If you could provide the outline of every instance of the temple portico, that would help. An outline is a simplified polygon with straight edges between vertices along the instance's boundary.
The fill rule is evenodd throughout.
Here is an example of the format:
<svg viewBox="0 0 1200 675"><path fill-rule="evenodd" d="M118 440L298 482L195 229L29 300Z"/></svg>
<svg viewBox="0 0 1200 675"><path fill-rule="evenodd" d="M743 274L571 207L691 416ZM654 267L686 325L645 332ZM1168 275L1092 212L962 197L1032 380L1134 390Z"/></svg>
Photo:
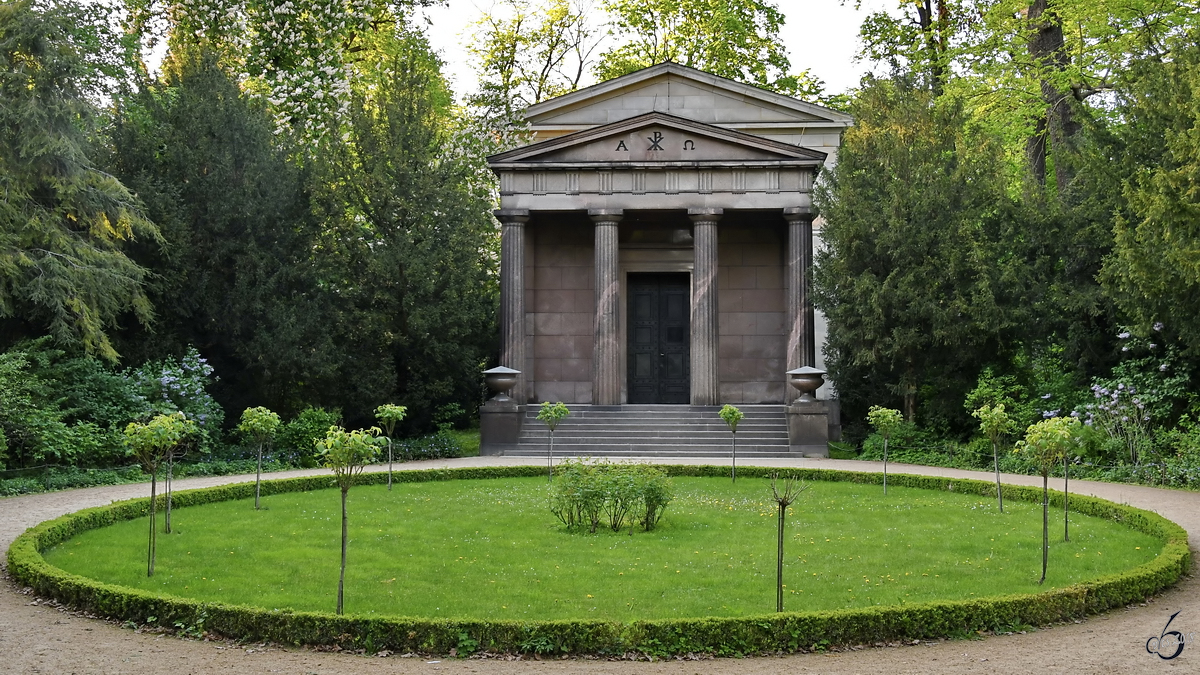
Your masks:
<svg viewBox="0 0 1200 675"><path fill-rule="evenodd" d="M533 106L527 113L537 142L488 158L500 179L502 243L501 274L501 365L521 372L511 393L516 404L556 401L597 406L676 404L703 406L789 403L797 394L787 386L787 370L819 364L817 325L809 291L814 242L811 190L819 169L835 154L840 132L851 119L833 111L668 63Z"/></svg>

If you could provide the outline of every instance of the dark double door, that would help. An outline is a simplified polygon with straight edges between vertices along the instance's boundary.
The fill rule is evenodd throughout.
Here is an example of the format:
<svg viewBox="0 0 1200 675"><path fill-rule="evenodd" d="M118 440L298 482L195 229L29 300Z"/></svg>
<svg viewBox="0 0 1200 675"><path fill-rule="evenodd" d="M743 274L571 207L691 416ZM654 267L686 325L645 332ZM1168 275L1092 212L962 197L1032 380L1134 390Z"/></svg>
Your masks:
<svg viewBox="0 0 1200 675"><path fill-rule="evenodd" d="M629 404L686 404L690 402L690 278L688 274L630 274L628 278L628 370L627 387Z"/></svg>

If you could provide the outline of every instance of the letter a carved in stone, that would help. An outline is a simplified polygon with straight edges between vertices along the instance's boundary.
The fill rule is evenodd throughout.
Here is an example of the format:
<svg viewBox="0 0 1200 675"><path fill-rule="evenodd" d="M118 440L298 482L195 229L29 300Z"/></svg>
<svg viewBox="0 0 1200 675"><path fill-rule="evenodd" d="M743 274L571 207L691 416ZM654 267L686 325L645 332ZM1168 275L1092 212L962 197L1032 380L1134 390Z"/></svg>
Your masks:
<svg viewBox="0 0 1200 675"><path fill-rule="evenodd" d="M619 141L618 145L615 150L618 151L628 151L628 149L625 144L623 140Z"/></svg>

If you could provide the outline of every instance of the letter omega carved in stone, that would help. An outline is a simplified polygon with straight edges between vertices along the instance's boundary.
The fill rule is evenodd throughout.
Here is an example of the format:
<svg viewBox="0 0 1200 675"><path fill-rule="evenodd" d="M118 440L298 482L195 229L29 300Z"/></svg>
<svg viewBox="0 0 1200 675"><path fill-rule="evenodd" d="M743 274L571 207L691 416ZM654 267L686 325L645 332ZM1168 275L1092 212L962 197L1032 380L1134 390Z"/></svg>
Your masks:
<svg viewBox="0 0 1200 675"><path fill-rule="evenodd" d="M695 150L695 145L694 141L690 140L685 140L682 148L686 151Z"/></svg>

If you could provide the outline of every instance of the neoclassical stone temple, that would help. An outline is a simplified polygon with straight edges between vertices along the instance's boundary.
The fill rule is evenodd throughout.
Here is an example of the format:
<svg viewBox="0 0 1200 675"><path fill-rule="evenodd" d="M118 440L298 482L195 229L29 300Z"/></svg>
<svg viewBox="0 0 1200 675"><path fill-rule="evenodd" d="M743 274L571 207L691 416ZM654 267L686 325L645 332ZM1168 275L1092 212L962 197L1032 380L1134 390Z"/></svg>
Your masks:
<svg viewBox="0 0 1200 675"><path fill-rule="evenodd" d="M834 161L842 132L853 120L842 113L672 63L664 63L533 106L525 113L535 136L532 144L488 158L500 179L502 239L501 280L501 365L521 372L510 393L515 405L558 400L573 406L771 404L782 406L798 394L787 385L787 370L818 365L819 334L808 290L814 240L811 190L818 170Z"/></svg>

